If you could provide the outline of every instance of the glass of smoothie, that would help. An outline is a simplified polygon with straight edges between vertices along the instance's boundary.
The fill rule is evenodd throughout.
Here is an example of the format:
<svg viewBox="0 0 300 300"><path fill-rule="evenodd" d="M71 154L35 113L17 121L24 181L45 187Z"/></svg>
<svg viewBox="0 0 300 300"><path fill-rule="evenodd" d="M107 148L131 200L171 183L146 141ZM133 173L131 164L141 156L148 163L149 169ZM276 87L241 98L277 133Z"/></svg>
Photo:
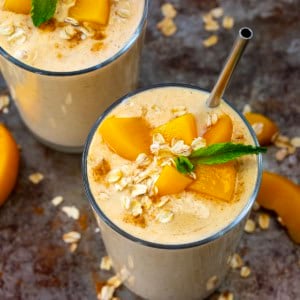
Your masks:
<svg viewBox="0 0 300 300"><path fill-rule="evenodd" d="M54 17L39 27L34 26L30 16L30 0L18 1L5 0L0 3L0 65L1 71L7 83L12 97L24 122L31 132L43 143L54 149L67 152L81 152L91 127L101 113L115 101L123 95L135 89L138 81L139 63L146 23L148 7L148 0L92 1L59 0Z"/></svg>
<svg viewBox="0 0 300 300"><path fill-rule="evenodd" d="M165 84L134 92L124 97L111 106L98 120L89 134L83 156L83 177L86 193L97 219L107 251L113 262L113 267L118 274L125 274L125 285L136 294L147 299L201 299L212 293L220 284L228 271L231 258L235 251L242 234L245 222L256 197L260 184L262 168L261 155L247 155L230 162L212 165L198 165L192 172L185 174L179 172L174 163L178 157L189 157L193 151L215 144L229 142L257 146L258 142L252 129L241 114L224 99L217 108L208 108L206 103L209 93L191 85Z"/></svg>

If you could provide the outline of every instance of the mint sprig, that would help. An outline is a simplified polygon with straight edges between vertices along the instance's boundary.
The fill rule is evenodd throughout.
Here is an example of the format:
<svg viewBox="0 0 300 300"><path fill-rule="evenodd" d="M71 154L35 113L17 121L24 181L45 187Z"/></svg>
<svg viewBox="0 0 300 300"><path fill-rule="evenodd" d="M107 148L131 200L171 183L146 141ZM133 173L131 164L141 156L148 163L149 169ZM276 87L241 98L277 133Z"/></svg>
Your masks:
<svg viewBox="0 0 300 300"><path fill-rule="evenodd" d="M257 147L249 145L229 143L217 143L219 144L214 144L207 147L204 147L192 152L189 157L185 157L181 156L175 159L176 167L179 172L186 174L192 172L198 164L203 164L207 165L220 164L228 162L245 155L264 153L268 150L263 147Z"/></svg>
<svg viewBox="0 0 300 300"><path fill-rule="evenodd" d="M31 15L33 23L36 27L38 27L45 22L46 22L51 19L54 15L56 10L57 2L59 0L32 0L32 4Z"/></svg>

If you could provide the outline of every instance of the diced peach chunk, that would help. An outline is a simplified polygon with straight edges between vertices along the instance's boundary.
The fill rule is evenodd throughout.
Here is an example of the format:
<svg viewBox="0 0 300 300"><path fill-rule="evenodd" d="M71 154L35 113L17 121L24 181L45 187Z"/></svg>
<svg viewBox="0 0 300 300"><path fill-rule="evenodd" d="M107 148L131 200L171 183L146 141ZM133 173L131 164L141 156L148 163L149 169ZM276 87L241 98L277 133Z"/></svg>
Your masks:
<svg viewBox="0 0 300 300"><path fill-rule="evenodd" d="M76 0L76 4L69 10L69 16L79 21L83 21L95 23L103 25L107 25L109 19L110 13L110 0Z"/></svg>
<svg viewBox="0 0 300 300"><path fill-rule="evenodd" d="M203 136L206 140L207 145L209 145L217 143L221 143L230 142L231 140L233 129L233 124L231 118L227 115L223 115L218 119L217 123L210 127Z"/></svg>
<svg viewBox="0 0 300 300"><path fill-rule="evenodd" d="M124 158L130 160L135 160L140 153L150 154L151 136L151 129L147 122L142 117L123 118L113 117L109 117L103 121L99 129L104 141L107 143L109 147L119 155Z"/></svg>
<svg viewBox="0 0 300 300"><path fill-rule="evenodd" d="M215 165L198 165L195 171L197 178L192 184L188 186L188 190L190 190L206 196L219 199L223 201L229 202L232 200L235 189L236 183L236 176L237 172L233 162L228 163Z"/></svg>
<svg viewBox="0 0 300 300"><path fill-rule="evenodd" d="M256 132L257 137L259 142L262 146L270 144L273 136L274 136L274 134L278 132L278 128L276 124L273 121L266 117L260 114L256 113L253 113L249 112L251 113L246 113L245 116L248 121L252 126L256 124L258 132Z"/></svg>
<svg viewBox="0 0 300 300"><path fill-rule="evenodd" d="M16 143L13 137L4 125L0 124L0 206L2 205L12 191L15 185L17 178L19 167L20 154Z"/></svg>
<svg viewBox="0 0 300 300"><path fill-rule="evenodd" d="M175 138L179 140L183 140L188 145L192 143L193 139L197 137L197 130L195 118L193 115L189 113L174 119L158 127L153 130L153 134L158 133L162 134L166 141L170 143L171 142L173 138Z"/></svg>
<svg viewBox="0 0 300 300"><path fill-rule="evenodd" d="M261 187L258 196L257 200L260 205L267 209L275 211L281 218L288 231L290 236L296 243L300 243L300 186L296 184L284 177L277 174L272 173L264 171L263 174Z"/></svg>
<svg viewBox="0 0 300 300"><path fill-rule="evenodd" d="M6 10L21 14L29 14L31 10L31 0L5 0L3 5L3 9Z"/></svg>
<svg viewBox="0 0 300 300"><path fill-rule="evenodd" d="M181 192L185 190L185 188L193 182L193 179L177 171L177 169L171 166L165 166L162 171L157 181L156 182L156 186L158 189L158 195L161 196L180 193Z"/></svg>

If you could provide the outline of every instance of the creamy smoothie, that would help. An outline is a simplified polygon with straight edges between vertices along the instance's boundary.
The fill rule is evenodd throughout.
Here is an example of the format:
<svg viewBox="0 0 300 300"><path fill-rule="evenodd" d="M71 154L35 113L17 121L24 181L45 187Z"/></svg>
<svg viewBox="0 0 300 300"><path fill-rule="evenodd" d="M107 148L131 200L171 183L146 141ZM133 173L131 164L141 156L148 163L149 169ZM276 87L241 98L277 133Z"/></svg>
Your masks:
<svg viewBox="0 0 300 300"><path fill-rule="evenodd" d="M48 145L60 150L77 152L81 150L89 130L96 118L116 99L132 90L137 85L139 61L142 46L147 10L147 0L129 0L111 1L107 25L87 21L77 20L71 12L77 6L77 1L69 1L59 0L54 17L39 27L34 26L29 14L16 13L6 9L5 1L1 1L0 8L0 66L23 120L32 132L42 141ZM93 3L97 5L96 1L80 1L80 3ZM89 11L94 9L88 6Z"/></svg>
<svg viewBox="0 0 300 300"><path fill-rule="evenodd" d="M62 72L80 70L97 65L113 56L124 47L132 37L138 26L142 18L145 4L145 0L130 0L112 1L108 26L95 26L88 22L79 22L75 19L70 17L69 11L74 5L76 1L65 1L59 0L54 19L38 28L34 26L30 16L3 10L3 2L0 11L0 46L12 56L31 66L42 70Z"/></svg>
<svg viewBox="0 0 300 300"><path fill-rule="evenodd" d="M166 85L139 92L127 97L113 106L106 114L99 119L89 136L84 153L83 162L84 181L87 194L96 216L107 251L112 259L114 268L129 289L146 299L157 300L203 299L212 293L220 284L228 271L230 261L240 239L247 216L257 194L261 173L261 159L256 156L244 156L232 162L221 165L209 166L199 165L187 175L180 173L174 163L178 156L190 157L190 152L215 143L229 142L255 145L255 138L239 114L224 101L218 108L210 109L204 104L209 94L197 88L184 85Z"/></svg>
<svg viewBox="0 0 300 300"><path fill-rule="evenodd" d="M235 219L245 206L253 192L256 183L257 165L256 157L250 156L240 158L235 165L237 175L232 199L228 201L217 199L208 195L203 195L193 191L185 190L179 193L161 196L151 195L149 188L157 178L166 164L171 164L170 160L177 156L171 153L166 153L155 155L139 156L135 162L127 160L114 152L107 144L98 130L94 136L89 152L88 166L89 182L93 194L100 208L107 217L120 228L132 235L141 239L162 244L179 244L197 241L212 235L225 227ZM224 102L216 109L209 109L206 105L207 93L195 90L172 87L153 89L133 96L111 111L107 118L112 116L121 117L143 117L151 128L155 128L175 118L179 115L191 113L195 116L198 135L202 136L223 115L229 115L233 123L232 142L248 144L253 144L253 140L246 126L237 114ZM100 178L97 171L105 163L110 170ZM139 203L142 208L140 216L143 216L143 223L139 225ZM145 187L149 190L134 198L134 191L138 194ZM110 177L120 172L119 177L114 180ZM203 140L200 146L205 146L205 140ZM143 166L142 158L146 162ZM130 209L130 200L133 204Z"/></svg>

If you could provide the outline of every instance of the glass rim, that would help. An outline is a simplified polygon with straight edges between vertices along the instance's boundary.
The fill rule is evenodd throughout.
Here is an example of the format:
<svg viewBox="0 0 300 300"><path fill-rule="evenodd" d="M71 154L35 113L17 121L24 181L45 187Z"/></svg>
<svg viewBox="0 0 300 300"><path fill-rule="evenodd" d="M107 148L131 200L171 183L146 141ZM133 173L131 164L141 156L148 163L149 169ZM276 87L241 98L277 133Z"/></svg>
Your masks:
<svg viewBox="0 0 300 300"><path fill-rule="evenodd" d="M134 44L137 39L141 34L143 30L144 26L146 22L149 8L149 0L144 0L145 4L143 14L137 28L134 32L131 37L120 50L111 57L96 65L86 68L79 70L62 72L60 71L50 71L37 68L29 65L17 59L10 54L0 46L0 55L7 60L17 66L29 72L41 75L48 76L55 76L59 77L80 75L92 72L102 68L110 64L126 53Z"/></svg>
<svg viewBox="0 0 300 300"><path fill-rule="evenodd" d="M105 117L117 106L131 97L146 91L159 88L174 87L185 88L208 92L208 91L199 87L189 84L167 83L158 84L139 89L124 96L112 104L98 119L92 128L87 138L82 157L82 174L85 192L92 207L97 214L112 230L135 243L152 248L175 250L191 248L207 244L223 236L233 229L246 217L252 206L256 198L260 186L262 175L262 156L260 153L257 157L257 169L256 182L252 193L247 203L235 219L222 229L211 235L203 239L192 242L177 244L165 244L147 241L132 235L122 229L110 220L100 208L95 199L91 191L87 173L87 161L89 150L94 134ZM241 112L234 108L227 100L223 98L224 102L236 112L246 125L256 146L259 146L259 144L254 131Z"/></svg>

